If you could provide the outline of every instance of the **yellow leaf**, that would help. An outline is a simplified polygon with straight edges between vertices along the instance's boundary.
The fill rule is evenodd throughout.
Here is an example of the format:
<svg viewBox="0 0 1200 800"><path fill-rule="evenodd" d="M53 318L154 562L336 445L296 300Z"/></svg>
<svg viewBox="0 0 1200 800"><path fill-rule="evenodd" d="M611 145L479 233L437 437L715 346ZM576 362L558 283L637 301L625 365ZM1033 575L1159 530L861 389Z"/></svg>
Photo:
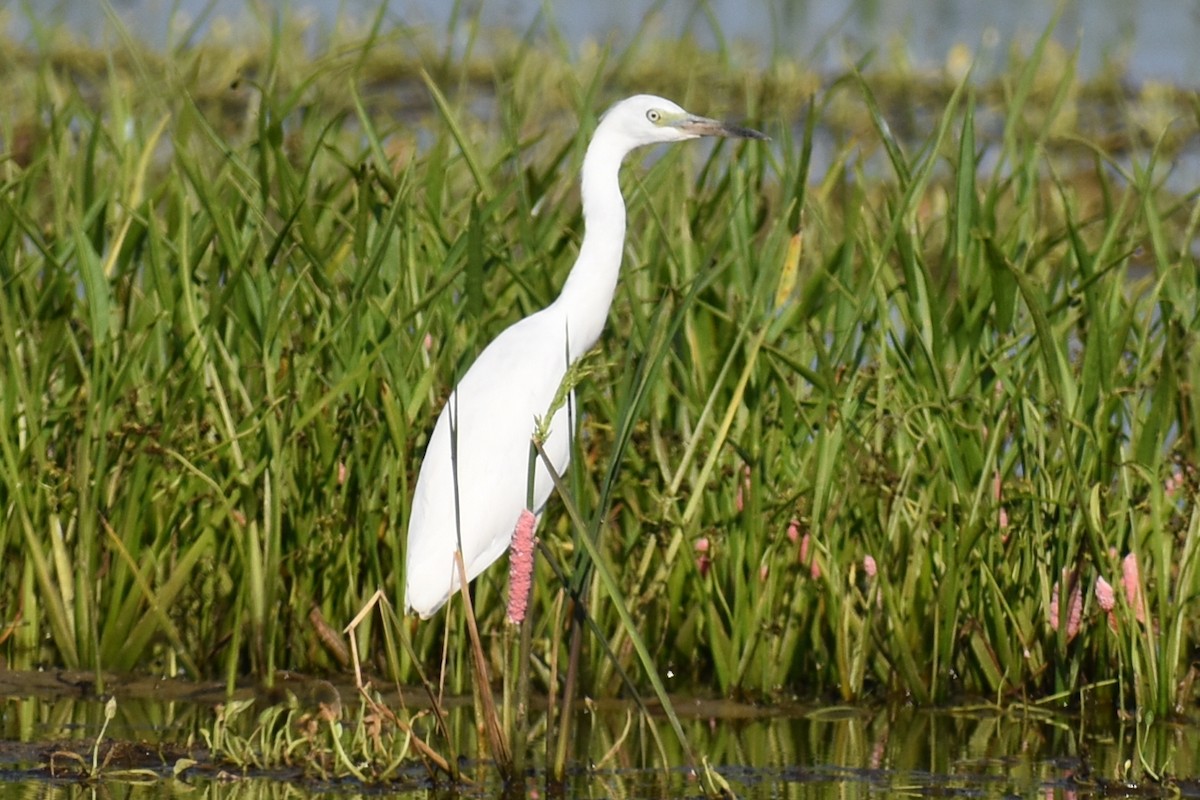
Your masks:
<svg viewBox="0 0 1200 800"><path fill-rule="evenodd" d="M800 257L802 250L803 233L800 231L793 235L790 239L780 276L774 303L776 309L780 308L791 299L796 284Z"/></svg>

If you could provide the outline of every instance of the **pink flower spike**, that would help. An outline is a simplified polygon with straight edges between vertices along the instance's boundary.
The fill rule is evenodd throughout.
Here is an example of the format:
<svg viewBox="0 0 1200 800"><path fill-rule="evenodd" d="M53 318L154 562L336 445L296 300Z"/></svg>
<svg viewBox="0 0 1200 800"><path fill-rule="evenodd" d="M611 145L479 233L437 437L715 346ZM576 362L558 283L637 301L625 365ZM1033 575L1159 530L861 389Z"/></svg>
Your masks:
<svg viewBox="0 0 1200 800"><path fill-rule="evenodd" d="M1082 624L1082 607L1083 603L1081 582L1077 579L1072 581L1071 603L1068 612L1068 630L1067 628L1068 639L1072 639L1077 635L1081 628Z"/></svg>
<svg viewBox="0 0 1200 800"><path fill-rule="evenodd" d="M1074 570L1063 569L1063 580L1069 586L1070 598L1067 613L1066 627L1067 641L1071 641L1078 633L1082 624L1082 590ZM1055 631L1059 631L1059 582L1056 582L1052 590L1052 596L1049 611L1050 627Z"/></svg>
<svg viewBox="0 0 1200 800"><path fill-rule="evenodd" d="M769 567L767 564L763 564L760 568L759 576L760 582L766 582L769 574Z"/></svg>
<svg viewBox="0 0 1200 800"><path fill-rule="evenodd" d="M995 470L993 480L993 499L997 502L999 502L1001 498L1002 488L1002 482L1001 475L999 470Z"/></svg>
<svg viewBox="0 0 1200 800"><path fill-rule="evenodd" d="M1140 570L1136 553L1131 552L1125 556L1122 562L1122 569L1123 573L1122 580L1126 595L1128 600L1132 603L1136 596L1138 587L1140 583Z"/></svg>
<svg viewBox="0 0 1200 800"><path fill-rule="evenodd" d="M1115 604L1115 592L1112 586L1101 575L1097 579L1094 591L1099 607L1105 612L1110 630L1115 634L1118 629L1117 618L1114 610Z"/></svg>
<svg viewBox="0 0 1200 800"><path fill-rule="evenodd" d="M1122 581L1128 603L1132 609L1136 620L1140 623L1145 623L1145 613L1141 589L1139 564L1136 554L1131 552L1122 561L1123 576Z"/></svg>
<svg viewBox="0 0 1200 800"><path fill-rule="evenodd" d="M510 567L509 596L507 616L510 623L519 624L524 620L531 592L536 538L534 534L537 521L536 516L528 510L522 510L513 533L510 551Z"/></svg>
<svg viewBox="0 0 1200 800"><path fill-rule="evenodd" d="M788 539L793 543L796 543L799 539L799 521L796 519L792 519L789 523L786 534Z"/></svg>
<svg viewBox="0 0 1200 800"><path fill-rule="evenodd" d="M864 557L863 562L864 571L865 571L868 577L873 578L877 575L877 565L874 557L868 554Z"/></svg>
<svg viewBox="0 0 1200 800"><path fill-rule="evenodd" d="M744 508L745 494L751 487L751 469L749 465L744 465L743 470L743 479L738 485L735 500L735 504L737 512L742 512Z"/></svg>
<svg viewBox="0 0 1200 800"><path fill-rule="evenodd" d="M695 541L693 546L694 550L697 554L697 566L702 578L706 576L711 566L711 559L708 554L711 548L711 541L706 537L701 537Z"/></svg>
<svg viewBox="0 0 1200 800"><path fill-rule="evenodd" d="M798 558L800 565L809 567L810 571L810 575L814 580L820 578L821 574L821 570L818 561L813 557L812 548L812 541L811 534L806 533L800 538Z"/></svg>
<svg viewBox="0 0 1200 800"><path fill-rule="evenodd" d="M1097 578L1094 591L1099 607L1106 612L1111 611L1115 605L1115 594L1112 586L1102 576Z"/></svg>

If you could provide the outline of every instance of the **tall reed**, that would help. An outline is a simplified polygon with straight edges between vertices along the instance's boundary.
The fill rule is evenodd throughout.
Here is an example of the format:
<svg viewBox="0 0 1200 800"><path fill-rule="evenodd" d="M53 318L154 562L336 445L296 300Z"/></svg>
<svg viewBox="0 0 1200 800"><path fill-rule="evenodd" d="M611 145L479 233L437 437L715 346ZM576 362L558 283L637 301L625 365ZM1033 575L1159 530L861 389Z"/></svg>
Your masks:
<svg viewBox="0 0 1200 800"><path fill-rule="evenodd" d="M380 17L307 53L294 22L247 32L245 41L152 52L127 39L107 56L82 51L48 31L32 46L5 45L0 165L0 653L14 668L46 665L223 676L337 668L307 619L350 620L379 587L399 598L410 483L436 412L456 376L503 326L553 299L577 250L580 216L574 174L597 113L616 96L649 89L722 116L746 116L767 127L776 143L768 150L726 144L653 153L628 165L623 178L630 211L626 266L606 337L584 365L578 456L566 483L568 502L552 501L539 533L552 559L538 558L530 664L535 687L547 687L565 659L567 588L582 595L591 616L580 676L590 693L615 693L625 680L663 690L855 699L900 692L923 703L965 695L1080 698L1090 686L1113 679L1126 706L1165 716L1192 697L1188 658L1197 632L1196 189L1170 170L1196 128L1184 95L1083 84L1048 34L994 83L863 68L822 80L781 62L766 70L680 46L675 70L659 71L650 46L566 57L546 43L447 58L437 42L385 30ZM502 670L503 579L490 573L475 583L475 608L491 670ZM414 658L433 666L446 636L463 640L455 622L412 633ZM466 650L451 644L447 688L466 689ZM370 618L355 630L360 653L386 647ZM406 653L393 660L395 675L411 681L416 670Z"/></svg>

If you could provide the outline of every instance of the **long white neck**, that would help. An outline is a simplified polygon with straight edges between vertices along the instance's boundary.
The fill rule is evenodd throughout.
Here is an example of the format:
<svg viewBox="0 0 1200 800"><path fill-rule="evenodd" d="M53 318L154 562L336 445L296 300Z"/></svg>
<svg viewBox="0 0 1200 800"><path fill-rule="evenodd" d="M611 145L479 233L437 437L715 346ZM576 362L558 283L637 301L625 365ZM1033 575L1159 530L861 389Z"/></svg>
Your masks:
<svg viewBox="0 0 1200 800"><path fill-rule="evenodd" d="M591 348L602 333L613 298L621 264L626 224L626 211L619 183L620 164L630 147L627 143L615 140L598 129L585 155L582 170L582 197L584 233L579 255L560 294L551 307L563 315L568 332L570 361L574 362Z"/></svg>

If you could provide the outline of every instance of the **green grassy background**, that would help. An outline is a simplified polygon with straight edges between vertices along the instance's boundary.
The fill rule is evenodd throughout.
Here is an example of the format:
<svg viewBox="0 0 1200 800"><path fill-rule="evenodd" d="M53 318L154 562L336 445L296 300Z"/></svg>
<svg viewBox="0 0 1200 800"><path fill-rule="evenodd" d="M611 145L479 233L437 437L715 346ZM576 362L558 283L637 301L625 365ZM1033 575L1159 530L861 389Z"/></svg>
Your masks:
<svg viewBox="0 0 1200 800"><path fill-rule="evenodd" d="M1197 641L1197 276L1194 259L1197 190L1170 181L1173 162L1194 148L1199 107L1185 91L1076 80L1072 57L1044 39L995 82L871 66L820 79L785 61L760 69L734 51L706 54L685 43L568 55L551 41L453 58L437 41L374 29L334 36L310 54L293 22L239 40L153 53L132 42L98 53L43 30L34 46L0 46L0 655L11 668L59 666L223 677L344 669L332 641L378 587L401 601L405 513L426 435L454 378L503 326L551 301L570 267L582 232L575 176L596 114L623 94L653 90L699 113L743 119L772 135L772 144L683 145L632 158L624 174L631 229L611 323L578 388L583 417L569 504L551 503L540 536L569 573L589 529L668 690L761 696L796 695L1079 700L1085 690L1163 716L1190 702ZM583 663L589 693L618 692L619 666L644 683L634 645L603 581L591 583L591 610L616 662L593 640ZM562 586L542 559L535 592L534 683L546 687L565 653ZM475 601L490 658L505 664L502 568L478 581ZM404 625L424 666L436 669L443 639L465 641L458 612L445 624ZM373 617L356 630L361 653L379 658L385 641ZM467 687L466 655L452 647L450 687ZM1095 590L1102 577L1116 590L1111 620ZM391 664L400 680L416 679L407 654ZM1121 582L1130 554L1140 572Z"/></svg>

